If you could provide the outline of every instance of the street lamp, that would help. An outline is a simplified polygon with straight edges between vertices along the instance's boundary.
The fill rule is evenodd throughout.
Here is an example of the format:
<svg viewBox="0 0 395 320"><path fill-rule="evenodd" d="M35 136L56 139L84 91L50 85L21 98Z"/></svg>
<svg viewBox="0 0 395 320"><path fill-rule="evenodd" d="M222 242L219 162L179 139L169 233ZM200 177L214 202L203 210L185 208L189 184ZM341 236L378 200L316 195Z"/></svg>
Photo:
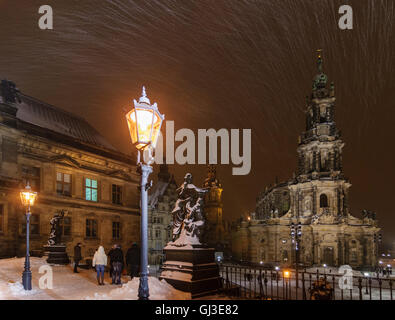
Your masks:
<svg viewBox="0 0 395 320"><path fill-rule="evenodd" d="M291 243L295 245L295 259L296 283L296 288L298 288L298 278L299 250L299 246L302 234L302 226L300 220L297 225L297 226L292 222L290 226Z"/></svg>
<svg viewBox="0 0 395 320"><path fill-rule="evenodd" d="M138 102L134 99L134 108L126 114L127 122L132 142L137 149L138 153L137 162L141 176L141 204L141 268L138 294L139 300L148 300L149 295L148 278L148 193L148 189L152 186L152 181L148 184L148 178L153 169L150 165L154 162L153 153L156 146L160 132L161 127L164 117L159 111L157 107L157 103L151 104L146 94L145 86L143 87L141 96ZM140 151L143 151L143 163L140 159ZM149 157L145 157L147 151Z"/></svg>
<svg viewBox="0 0 395 320"><path fill-rule="evenodd" d="M31 214L30 210L31 206L33 206L37 196L37 192L33 192L28 181L25 189L20 191L20 196L22 205L26 208L26 248L25 267L22 276L22 283L25 290L32 290L32 274L30 268L29 240L30 226L30 218Z"/></svg>

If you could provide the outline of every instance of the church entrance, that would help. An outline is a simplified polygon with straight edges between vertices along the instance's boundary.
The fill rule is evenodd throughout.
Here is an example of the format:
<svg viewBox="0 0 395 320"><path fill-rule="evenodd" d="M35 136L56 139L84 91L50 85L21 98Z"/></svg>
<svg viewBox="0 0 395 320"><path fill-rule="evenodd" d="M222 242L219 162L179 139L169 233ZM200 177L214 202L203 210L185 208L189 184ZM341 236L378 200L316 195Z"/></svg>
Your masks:
<svg viewBox="0 0 395 320"><path fill-rule="evenodd" d="M323 263L329 266L334 266L334 248L332 247L325 247L324 250L323 259Z"/></svg>

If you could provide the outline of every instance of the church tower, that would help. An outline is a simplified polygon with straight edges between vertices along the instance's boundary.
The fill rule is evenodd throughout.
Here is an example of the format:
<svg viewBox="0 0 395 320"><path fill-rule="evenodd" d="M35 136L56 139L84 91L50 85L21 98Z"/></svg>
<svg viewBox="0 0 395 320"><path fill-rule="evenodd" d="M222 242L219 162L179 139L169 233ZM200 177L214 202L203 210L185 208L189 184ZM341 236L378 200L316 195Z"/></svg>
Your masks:
<svg viewBox="0 0 395 320"><path fill-rule="evenodd" d="M207 176L202 187L210 189L209 190L205 197L205 213L207 221L208 230L207 235L208 236L207 240L209 245L214 247L218 250L223 250L222 248L224 243L225 231L225 225L223 219L223 209L222 194L223 190L222 185L217 178L216 167L213 165L209 165L207 171Z"/></svg>
<svg viewBox="0 0 395 320"><path fill-rule="evenodd" d="M296 184L293 192L294 215L298 217L308 215L308 216L326 213L337 218L348 215L348 190L351 184L344 180L342 165L342 151L344 144L340 137L340 133L336 126L334 115L335 113L335 104L334 85L332 82L328 87L328 77L323 71L323 62L321 50L318 50L317 66L318 72L313 81L312 92L311 96L306 98L306 129L299 138L298 155L298 166L296 179L298 183L310 182L309 185L313 188L311 197L304 197L301 192L300 186L307 187L305 186ZM305 202L301 203L302 198Z"/></svg>
<svg viewBox="0 0 395 320"><path fill-rule="evenodd" d="M361 219L352 216L348 205L350 182L344 177L342 163L342 153L344 145L335 121L335 100L334 83L329 84L327 75L323 71L323 61L320 49L317 58L317 73L313 80L312 91L306 100L306 119L305 130L299 138L297 150L298 156L297 170L292 179L264 189L257 199L256 214L251 221L242 223L232 234L236 257L243 259L247 251L248 260L259 263L260 261L294 266L297 262L306 265L318 265L338 266L345 264L355 267L373 268L377 263L375 236L379 231L375 213L364 209ZM291 224L300 225L301 236L297 254L290 232Z"/></svg>

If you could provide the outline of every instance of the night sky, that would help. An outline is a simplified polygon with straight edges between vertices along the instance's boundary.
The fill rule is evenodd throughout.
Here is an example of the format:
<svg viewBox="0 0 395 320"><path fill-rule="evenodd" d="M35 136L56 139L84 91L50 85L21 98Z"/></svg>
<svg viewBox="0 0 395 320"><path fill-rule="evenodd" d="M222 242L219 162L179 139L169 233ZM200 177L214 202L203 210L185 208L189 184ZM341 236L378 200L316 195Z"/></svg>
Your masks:
<svg viewBox="0 0 395 320"><path fill-rule="evenodd" d="M84 117L121 151L129 154L132 149L123 113L140 96L142 84L146 86L151 102L157 102L167 120L174 120L176 129L189 128L197 132L197 128L252 128L252 170L248 176L231 176L231 166L219 166L218 176L224 186L224 216L231 220L254 210L256 196L267 184L289 179L296 168L297 136L304 130L305 96L311 93L312 80L316 73L316 49L323 48L324 70L337 89L336 119L346 145L343 154L345 174L352 182L350 206L352 214L359 217L362 209L376 210L380 224L384 229L384 242L395 242L395 221L393 209L395 172L394 168L395 46L395 2L391 0L186 0L42 1L0 0L0 77L13 80L22 92ZM201 185L207 172L204 165L179 166L170 166L179 184L187 171L193 172L195 184ZM345 3L351 5L354 11L354 30L340 30L338 26L338 8ZM38 26L38 8L46 3L54 9L54 30L40 30Z"/></svg>

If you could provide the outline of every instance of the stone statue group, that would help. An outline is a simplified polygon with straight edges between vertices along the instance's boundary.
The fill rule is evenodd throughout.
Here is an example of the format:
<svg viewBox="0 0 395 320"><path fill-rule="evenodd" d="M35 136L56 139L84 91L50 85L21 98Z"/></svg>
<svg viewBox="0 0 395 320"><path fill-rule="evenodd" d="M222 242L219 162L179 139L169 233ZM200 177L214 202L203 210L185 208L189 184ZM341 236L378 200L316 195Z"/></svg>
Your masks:
<svg viewBox="0 0 395 320"><path fill-rule="evenodd" d="M196 187L192 182L192 174L186 173L183 184L177 189L178 197L172 212L173 218L173 236L171 245L177 246L200 245L204 243L205 219L203 209L204 195L209 190Z"/></svg>

